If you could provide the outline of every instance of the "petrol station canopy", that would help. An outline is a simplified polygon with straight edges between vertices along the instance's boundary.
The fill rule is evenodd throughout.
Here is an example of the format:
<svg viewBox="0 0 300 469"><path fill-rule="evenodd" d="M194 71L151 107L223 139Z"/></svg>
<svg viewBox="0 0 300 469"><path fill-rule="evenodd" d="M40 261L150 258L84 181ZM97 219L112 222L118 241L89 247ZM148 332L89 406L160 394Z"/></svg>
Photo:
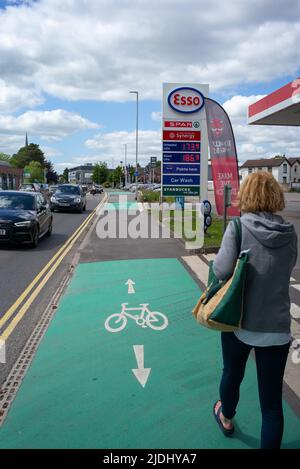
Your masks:
<svg viewBox="0 0 300 469"><path fill-rule="evenodd" d="M256 102L250 105L248 109L248 124L263 125L300 126L300 78L298 78L288 84L280 88Z"/></svg>

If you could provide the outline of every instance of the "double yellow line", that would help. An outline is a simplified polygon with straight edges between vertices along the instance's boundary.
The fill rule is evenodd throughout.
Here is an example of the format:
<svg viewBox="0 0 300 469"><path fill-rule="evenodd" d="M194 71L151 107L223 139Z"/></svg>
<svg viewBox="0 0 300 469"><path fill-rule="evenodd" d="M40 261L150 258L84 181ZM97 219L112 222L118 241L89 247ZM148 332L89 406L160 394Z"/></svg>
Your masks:
<svg viewBox="0 0 300 469"><path fill-rule="evenodd" d="M0 330L13 315L24 300L27 298L26 302L23 305L8 326L0 336L0 341L2 340L5 342L14 330L17 325L26 313L33 302L37 297L42 289L65 257L72 248L75 243L96 213L99 208L107 202L107 193L104 198L67 241L63 245L33 280L0 320ZM27 297L33 289L35 287L36 287L28 298ZM41 281L40 280L47 271L47 273Z"/></svg>

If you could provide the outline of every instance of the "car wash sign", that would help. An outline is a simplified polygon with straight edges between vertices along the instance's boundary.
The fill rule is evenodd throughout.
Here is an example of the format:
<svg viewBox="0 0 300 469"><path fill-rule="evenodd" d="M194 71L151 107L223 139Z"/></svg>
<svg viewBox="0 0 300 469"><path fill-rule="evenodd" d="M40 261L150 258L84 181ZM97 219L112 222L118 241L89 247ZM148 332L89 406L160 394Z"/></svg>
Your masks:
<svg viewBox="0 0 300 469"><path fill-rule="evenodd" d="M207 85L199 85L175 84L167 83L163 85L163 105L162 128L162 196L200 196L201 144L201 128L205 114L204 111L205 96L208 91Z"/></svg>

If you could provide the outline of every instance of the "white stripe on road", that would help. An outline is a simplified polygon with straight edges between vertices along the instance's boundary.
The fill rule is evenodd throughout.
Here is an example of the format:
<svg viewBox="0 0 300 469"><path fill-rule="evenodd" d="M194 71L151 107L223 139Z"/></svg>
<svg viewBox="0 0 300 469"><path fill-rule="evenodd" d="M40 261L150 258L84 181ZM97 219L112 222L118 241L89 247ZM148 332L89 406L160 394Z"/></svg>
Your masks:
<svg viewBox="0 0 300 469"><path fill-rule="evenodd" d="M292 277L290 277L290 281L295 282L297 282L295 281L297 280Z"/></svg>
<svg viewBox="0 0 300 469"><path fill-rule="evenodd" d="M5 364L6 362L6 348L5 341L1 339L0 340L0 363Z"/></svg>
<svg viewBox="0 0 300 469"><path fill-rule="evenodd" d="M196 255L192 256L182 256L182 258L191 269L205 286L207 285L208 278L208 274L209 268L208 270L208 265L203 261Z"/></svg>
<svg viewBox="0 0 300 469"><path fill-rule="evenodd" d="M299 292L300 290L300 284L295 284L297 285L292 285L290 286L298 290Z"/></svg>
<svg viewBox="0 0 300 469"><path fill-rule="evenodd" d="M209 254L205 254L203 257L208 261L214 261L216 257L216 254L215 253L211 253Z"/></svg>

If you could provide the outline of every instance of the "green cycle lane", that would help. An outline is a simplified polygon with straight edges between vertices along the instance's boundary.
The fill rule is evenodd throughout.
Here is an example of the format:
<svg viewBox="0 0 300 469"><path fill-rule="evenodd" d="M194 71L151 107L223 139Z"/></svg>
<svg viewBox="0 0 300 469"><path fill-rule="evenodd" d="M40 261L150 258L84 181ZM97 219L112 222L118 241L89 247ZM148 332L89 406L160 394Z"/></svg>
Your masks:
<svg viewBox="0 0 300 469"><path fill-rule="evenodd" d="M0 432L0 448L157 448L259 448L260 415L254 362L250 359L241 392L241 400L235 422L236 434L231 438L224 438L213 418L212 407L217 398L221 367L221 354L218 333L204 329L196 323L191 311L200 294L200 289L179 260L168 258L87 263L79 265L39 348ZM286 420L283 448L300 448L300 421L286 403L284 403ZM140 317L137 323L133 315Z"/></svg>

